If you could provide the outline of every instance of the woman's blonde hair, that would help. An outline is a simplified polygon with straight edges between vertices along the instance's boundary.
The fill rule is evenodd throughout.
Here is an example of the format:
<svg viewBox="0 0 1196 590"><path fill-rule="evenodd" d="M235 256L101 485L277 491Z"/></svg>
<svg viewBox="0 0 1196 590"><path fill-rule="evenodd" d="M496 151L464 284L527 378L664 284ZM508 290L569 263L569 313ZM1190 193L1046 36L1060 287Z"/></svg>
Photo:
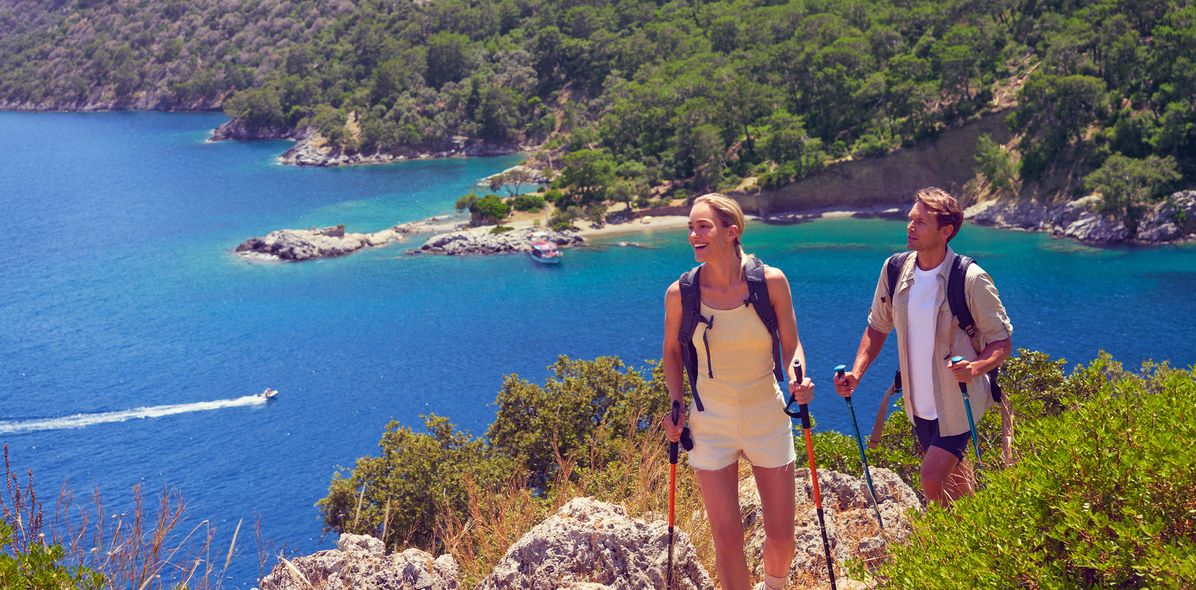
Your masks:
<svg viewBox="0 0 1196 590"><path fill-rule="evenodd" d="M724 228L735 224L739 229L739 235L735 240L735 244L739 258L743 258L744 252L741 242L745 229L746 220L742 209L739 203L731 198L719 193L710 193L697 197L693 203L694 207L700 203L705 203L710 206Z"/></svg>

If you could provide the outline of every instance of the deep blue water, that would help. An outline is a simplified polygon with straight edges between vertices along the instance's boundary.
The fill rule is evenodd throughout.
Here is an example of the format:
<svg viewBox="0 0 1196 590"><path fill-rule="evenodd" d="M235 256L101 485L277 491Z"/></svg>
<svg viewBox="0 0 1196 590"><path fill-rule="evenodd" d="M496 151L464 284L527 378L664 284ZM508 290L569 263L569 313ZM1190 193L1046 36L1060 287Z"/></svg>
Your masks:
<svg viewBox="0 0 1196 590"><path fill-rule="evenodd" d="M0 114L0 424L144 407L241 398L268 385L282 391L279 402L97 424L78 428L0 434L18 468L32 468L45 496L62 482L81 492L97 486L116 504L139 482L150 491L169 485L185 495L193 519L210 518L225 546L237 520L261 518L264 535L301 552L328 547L314 502L325 494L332 471L372 452L389 419L418 427L420 413L442 413L462 428L479 434L494 417L493 399L505 374L542 382L558 353L583 358L616 354L635 366L660 355L663 289L693 262L682 230L660 230L628 236L649 248L600 247L569 251L559 268L539 267L523 256L455 258L404 255L417 241L337 259L299 264L249 263L230 254L239 241L280 228L345 223L350 231L368 231L451 211L453 202L479 179L516 163L518 157L410 162L354 169L298 169L275 164L286 142L205 143L205 136L224 119L217 114ZM1040 349L1073 362L1087 362L1102 348L1132 367L1148 358L1191 366L1196 350L1184 336L1195 331L1196 247L1096 249L1039 235L967 226L952 245L977 259L994 276L1015 325L1014 346ZM791 226L749 225L744 239L748 249L787 273L794 288L797 317L812 377L823 387L811 408L823 428L849 430L847 414L828 384L832 366L851 362L866 318L868 301L885 255L905 245L900 221L842 219ZM868 423L897 356L891 341L856 396ZM233 587L249 587L257 574L257 559L245 531L231 571Z"/></svg>

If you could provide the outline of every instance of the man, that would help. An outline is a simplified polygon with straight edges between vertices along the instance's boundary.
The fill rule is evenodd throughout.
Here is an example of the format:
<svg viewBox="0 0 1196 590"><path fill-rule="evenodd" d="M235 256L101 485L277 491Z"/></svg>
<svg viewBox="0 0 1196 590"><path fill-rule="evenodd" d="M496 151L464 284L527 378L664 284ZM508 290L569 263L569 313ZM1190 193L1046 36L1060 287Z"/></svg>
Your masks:
<svg viewBox="0 0 1196 590"><path fill-rule="evenodd" d="M970 468L963 458L971 434L959 382L968 383L971 409L977 423L993 402L987 373L998 366L1010 355L1012 327L991 278L976 263L967 266L964 282L966 301L976 326L972 338L961 329L947 302L948 278L956 257L948 243L959 231L964 216L955 198L939 188L925 188L915 193L915 203L908 214L907 247L914 253L905 257L891 295L886 268L882 268L866 327L851 371L835 381L837 393L849 397L881 350L888 333L897 328L899 364L902 373L905 412L915 428L923 458L920 476L925 498L945 506L955 499L973 493ZM952 364L949 359L957 355L968 359Z"/></svg>

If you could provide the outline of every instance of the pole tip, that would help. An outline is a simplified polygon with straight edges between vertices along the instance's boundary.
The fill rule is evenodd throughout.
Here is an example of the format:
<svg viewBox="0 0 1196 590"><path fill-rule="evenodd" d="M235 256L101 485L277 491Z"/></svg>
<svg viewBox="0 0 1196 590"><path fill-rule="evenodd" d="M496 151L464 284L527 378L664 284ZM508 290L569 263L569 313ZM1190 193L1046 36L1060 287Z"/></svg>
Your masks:
<svg viewBox="0 0 1196 590"><path fill-rule="evenodd" d="M844 373L846 369L846 365L842 364L838 364L834 369L835 372L839 374L843 374Z"/></svg>
<svg viewBox="0 0 1196 590"><path fill-rule="evenodd" d="M957 355L950 358L951 365L965 360L964 357L960 356Z"/></svg>

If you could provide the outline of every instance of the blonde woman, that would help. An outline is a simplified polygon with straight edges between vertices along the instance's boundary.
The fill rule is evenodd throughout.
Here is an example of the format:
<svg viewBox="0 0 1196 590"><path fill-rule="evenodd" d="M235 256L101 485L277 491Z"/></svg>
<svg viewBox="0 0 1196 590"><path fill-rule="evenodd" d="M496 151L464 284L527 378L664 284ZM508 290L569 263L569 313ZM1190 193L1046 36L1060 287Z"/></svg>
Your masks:
<svg viewBox="0 0 1196 590"><path fill-rule="evenodd" d="M689 241L699 265L667 288L665 303L664 370L671 400L683 401L685 368L694 392L694 408L687 416L693 441L688 463L694 468L714 538L718 579L725 590L746 590L752 587L744 550L738 498L738 461L741 456L750 461L760 494L765 532L764 555L764 579L755 589L774 590L785 587L795 550L794 530L795 454L789 419L783 412L787 399L778 385L779 378L789 381L789 393L801 405L812 401L814 385L808 377L796 383L792 370L794 359L805 365L804 352L798 336L789 284L783 272L745 254L740 241L746 225L739 203L721 194L707 194L695 199L689 215ZM663 423L669 440L677 443L687 422L684 416L675 425L667 414Z"/></svg>

